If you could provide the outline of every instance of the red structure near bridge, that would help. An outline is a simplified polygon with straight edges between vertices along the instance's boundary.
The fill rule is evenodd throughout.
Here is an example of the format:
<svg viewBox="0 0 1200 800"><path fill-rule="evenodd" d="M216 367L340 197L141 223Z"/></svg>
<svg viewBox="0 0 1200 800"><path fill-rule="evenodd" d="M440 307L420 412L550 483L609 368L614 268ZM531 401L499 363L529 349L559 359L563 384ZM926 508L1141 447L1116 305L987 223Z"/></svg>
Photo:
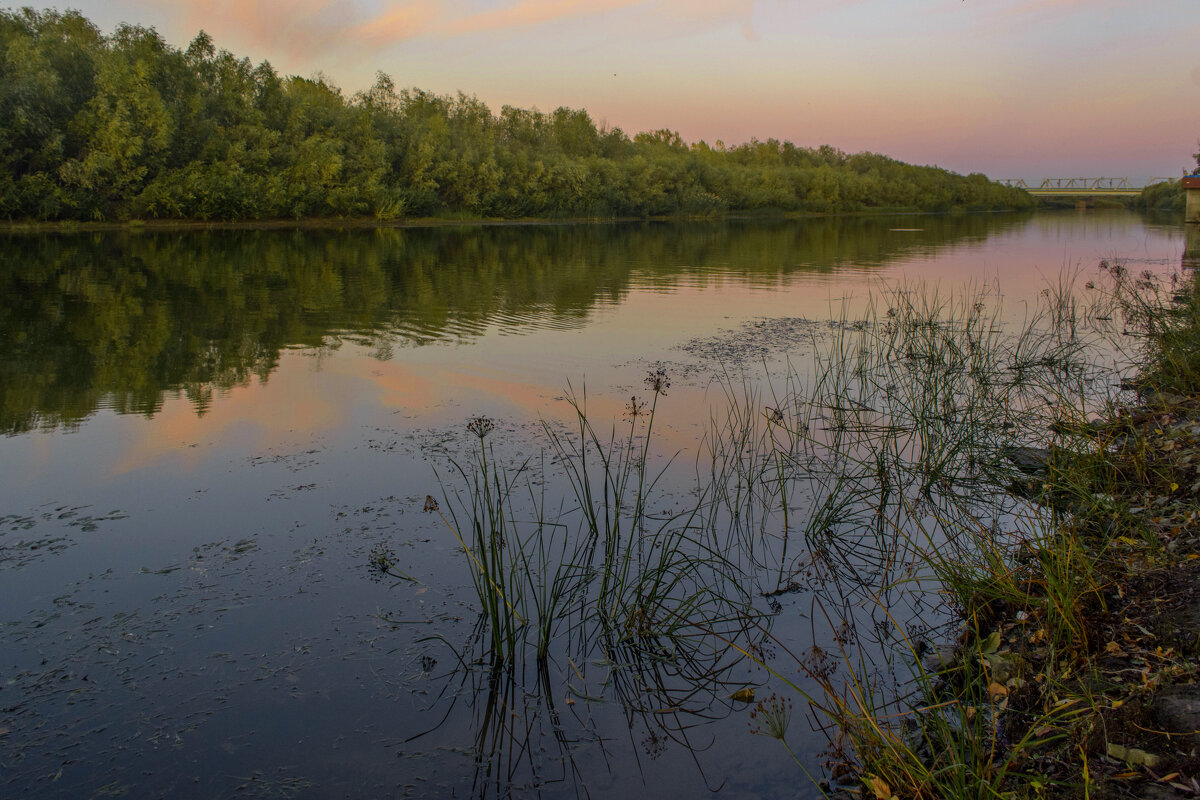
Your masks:
<svg viewBox="0 0 1200 800"><path fill-rule="evenodd" d="M1193 174L1182 178L1181 182L1186 194L1186 208L1185 217L1188 222L1196 223L1200 223L1200 174Z"/></svg>

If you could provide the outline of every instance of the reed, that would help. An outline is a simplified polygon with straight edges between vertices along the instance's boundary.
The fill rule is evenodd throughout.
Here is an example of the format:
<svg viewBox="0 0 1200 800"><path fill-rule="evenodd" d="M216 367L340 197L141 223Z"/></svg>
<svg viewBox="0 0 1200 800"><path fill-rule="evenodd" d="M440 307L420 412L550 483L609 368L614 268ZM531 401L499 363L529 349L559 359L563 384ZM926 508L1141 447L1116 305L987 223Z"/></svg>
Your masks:
<svg viewBox="0 0 1200 800"><path fill-rule="evenodd" d="M1178 466L1162 456L1124 409L1133 397L1119 387L1132 366L1143 365L1132 386L1149 415L1165 413L1200 389L1200 305L1194 281L1184 288L1145 272L1135 277L1118 265L1101 265L1110 275L1103 289L1072 272L1044 292L1044 302L1014 328L1001 326L986 297L957 300L927 290L887 295L887 312L843 323L826 348L807 394L790 402L816 409L800 433L813 482L824 489L810 546L820 548L831 568L877 586L874 604L895 624L895 590L926 595L931 586L959 622L958 649L946 667L927 672L920 659L927 645L894 624L913 677L899 681L862 650L841 649L841 679L832 681L829 670L808 671L821 689L809 702L831 724L839 751L868 794L878 797L947 797L1043 796L1089 786L1096 776L1083 765L1111 701L1093 694L1091 679L1111 642L1106 611L1137 563L1161 563L1164 541L1139 505L1165 502L1179 489ZM876 508L875 525L863 513Z"/></svg>
<svg viewBox="0 0 1200 800"><path fill-rule="evenodd" d="M513 663L531 649L535 661L544 665L559 639L585 649L568 653L581 659L584 651L639 653L646 658L670 661L681 674L694 674L698 680L726 660L726 649L705 638L704 630L717 629L737 639L756 615L749 594L740 585L741 570L712 541L708 494L698 489L694 502L679 513L659 517L648 513L664 469L650 467L657 400L670 388L667 373L656 369L645 380L652 397L643 405L635 402L626 421L603 436L587 417L586 396L569 398L577 421L573 436L544 424L548 455L539 465L540 476L552 467L558 483L567 487L566 497L551 514L544 490L525 480L520 515L513 500L529 462L511 471L498 466L482 435L473 462L455 465L458 489L445 494L451 512L445 521L466 555L490 644L488 656L494 662ZM471 424L490 433L493 426L474 419Z"/></svg>

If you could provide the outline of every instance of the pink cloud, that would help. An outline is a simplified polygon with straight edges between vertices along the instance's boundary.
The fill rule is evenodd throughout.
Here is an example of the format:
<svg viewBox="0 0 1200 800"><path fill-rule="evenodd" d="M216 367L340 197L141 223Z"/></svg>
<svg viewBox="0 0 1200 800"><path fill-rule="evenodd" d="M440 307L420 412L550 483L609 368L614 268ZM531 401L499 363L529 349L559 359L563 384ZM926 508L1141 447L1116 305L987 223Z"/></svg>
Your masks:
<svg viewBox="0 0 1200 800"><path fill-rule="evenodd" d="M493 31L526 29L571 19L598 18L617 12L641 13L661 27L683 32L723 25L737 25L748 39L756 38L751 21L756 0L713 0L699 3L692 0L516 0L487 11L472 13L458 0L384 0L369 10L363 3L332 0L278 0L269 4L231 0L194 0L186 5L182 24L191 34L203 28L214 34L219 44L230 40L234 46L279 53L301 62L323 52L383 47L422 36L447 38ZM150 6L157 0L141 0Z"/></svg>
<svg viewBox="0 0 1200 800"><path fill-rule="evenodd" d="M338 45L346 27L344 5L334 0L288 0L267 5L239 0L194 0L185 6L183 24L193 33L203 29L213 33L220 47L227 38L254 48L283 53L299 60L318 52L326 51Z"/></svg>
<svg viewBox="0 0 1200 800"><path fill-rule="evenodd" d="M569 18L595 15L639 5L645 0L603 0L588 2L581 0L519 0L511 5L488 12L462 17L447 25L443 32L448 35L454 35L507 28L530 27Z"/></svg>
<svg viewBox="0 0 1200 800"><path fill-rule="evenodd" d="M661 22L667 22L679 29L685 30L727 24L738 24L747 38L756 38L751 22L755 0L712 0L700 3L689 0L517 0L509 5L479 14L461 16L448 23L438 31L441 35L452 36L504 29L519 29L548 24L562 20L586 17L598 17L618 11L639 11Z"/></svg>
<svg viewBox="0 0 1200 800"><path fill-rule="evenodd" d="M376 17L354 27L349 32L352 38L360 38L375 47L409 39L427 32L432 29L442 13L441 4L435 0L415 0L417 2L393 3Z"/></svg>

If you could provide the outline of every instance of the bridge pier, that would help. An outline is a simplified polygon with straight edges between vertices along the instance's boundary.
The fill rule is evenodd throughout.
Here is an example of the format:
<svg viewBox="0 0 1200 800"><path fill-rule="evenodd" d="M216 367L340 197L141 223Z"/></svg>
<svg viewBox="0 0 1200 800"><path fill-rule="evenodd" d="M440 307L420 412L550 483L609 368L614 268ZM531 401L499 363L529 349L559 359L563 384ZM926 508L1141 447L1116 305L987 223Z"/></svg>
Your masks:
<svg viewBox="0 0 1200 800"><path fill-rule="evenodd" d="M1200 175L1191 175L1183 178L1182 183L1186 196L1186 206L1185 217L1187 221L1191 223L1200 223Z"/></svg>

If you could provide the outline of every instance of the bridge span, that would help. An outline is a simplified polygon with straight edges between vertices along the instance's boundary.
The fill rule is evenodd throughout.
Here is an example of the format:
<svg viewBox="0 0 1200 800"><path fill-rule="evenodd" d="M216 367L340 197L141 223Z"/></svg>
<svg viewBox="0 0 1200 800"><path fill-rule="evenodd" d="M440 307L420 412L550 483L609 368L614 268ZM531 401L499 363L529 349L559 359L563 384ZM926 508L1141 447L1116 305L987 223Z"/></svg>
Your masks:
<svg viewBox="0 0 1200 800"><path fill-rule="evenodd" d="M999 182L1012 187L1024 189L1034 196L1043 197L1076 197L1123 196L1130 197L1140 195L1145 186L1132 186L1128 178L1104 177L1094 178L1080 177L1078 178L1046 178L1035 186L1023 179L1001 179ZM1146 186L1173 179L1167 178L1153 178L1146 182Z"/></svg>

